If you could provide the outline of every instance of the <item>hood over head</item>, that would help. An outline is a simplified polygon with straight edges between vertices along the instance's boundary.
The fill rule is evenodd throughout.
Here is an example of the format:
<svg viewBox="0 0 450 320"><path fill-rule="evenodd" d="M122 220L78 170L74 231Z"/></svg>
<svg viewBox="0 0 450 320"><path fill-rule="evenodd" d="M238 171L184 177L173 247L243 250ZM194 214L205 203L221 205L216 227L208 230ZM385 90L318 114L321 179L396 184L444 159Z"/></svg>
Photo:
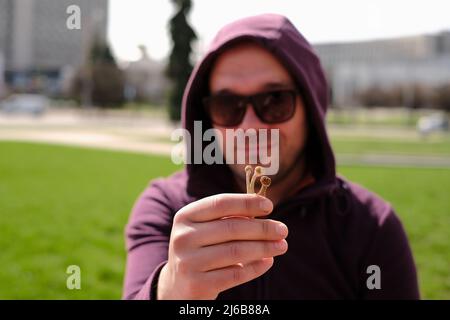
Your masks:
<svg viewBox="0 0 450 320"><path fill-rule="evenodd" d="M242 41L251 41L256 42L273 54L289 70L301 93L304 101L309 128L308 140L305 152L307 164L315 179L312 189L329 189L335 187L336 181L335 160L325 128L325 116L328 104L328 90L325 76L318 57L309 43L286 17L275 14L263 14L238 20L222 28L215 37L203 59L197 63L190 77L184 93L182 109L182 124L194 138L194 121L202 121L202 132L212 127L202 105L202 98L209 94L208 82L210 72L216 58L225 50L232 45ZM195 196L205 196L223 192L233 192L233 180L231 171L226 164L215 164L209 165L203 164L187 164L188 184L188 193ZM194 143L190 144L191 155L194 155Z"/></svg>

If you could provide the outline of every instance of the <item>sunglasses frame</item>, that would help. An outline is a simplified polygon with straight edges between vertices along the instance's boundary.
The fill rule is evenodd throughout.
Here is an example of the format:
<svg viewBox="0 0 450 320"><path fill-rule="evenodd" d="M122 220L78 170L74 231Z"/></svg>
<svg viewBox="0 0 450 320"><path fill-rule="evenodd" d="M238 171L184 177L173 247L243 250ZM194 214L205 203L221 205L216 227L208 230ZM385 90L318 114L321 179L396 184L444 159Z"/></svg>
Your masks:
<svg viewBox="0 0 450 320"><path fill-rule="evenodd" d="M251 95L223 94L209 96L202 98L203 106L205 110L209 116L210 121L214 124L224 127L236 127L241 123L244 118L248 108L249 104L250 104L258 118L262 122L268 124L284 123L289 120L294 116L296 109L296 97L300 94L299 90L293 89L277 89L275 90L270 90ZM291 95L293 108L291 114L285 119L281 121L266 121L261 113L260 106L256 102L258 97L259 97L273 93L278 93L276 92L288 93ZM221 124L214 121L211 116L210 109L210 102L214 99L221 96L228 96L235 97L239 98L239 105L243 105L244 112L237 122L232 124Z"/></svg>

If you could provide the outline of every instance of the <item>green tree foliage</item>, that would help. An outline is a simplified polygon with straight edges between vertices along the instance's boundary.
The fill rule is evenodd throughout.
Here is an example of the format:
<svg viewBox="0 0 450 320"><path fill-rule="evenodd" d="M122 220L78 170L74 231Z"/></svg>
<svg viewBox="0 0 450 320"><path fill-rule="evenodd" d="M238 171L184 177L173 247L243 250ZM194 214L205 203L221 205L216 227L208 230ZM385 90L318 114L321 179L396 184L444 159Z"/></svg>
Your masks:
<svg viewBox="0 0 450 320"><path fill-rule="evenodd" d="M170 32L172 40L172 48L167 69L167 74L172 83L172 84L169 94L169 115L171 120L174 121L180 120L181 114L181 106L183 94L186 85L193 68L190 58L192 47L191 48L192 43L197 37L195 32L189 24L187 20L187 16L191 8L191 0L172 0L172 1L176 7L176 13L170 20Z"/></svg>

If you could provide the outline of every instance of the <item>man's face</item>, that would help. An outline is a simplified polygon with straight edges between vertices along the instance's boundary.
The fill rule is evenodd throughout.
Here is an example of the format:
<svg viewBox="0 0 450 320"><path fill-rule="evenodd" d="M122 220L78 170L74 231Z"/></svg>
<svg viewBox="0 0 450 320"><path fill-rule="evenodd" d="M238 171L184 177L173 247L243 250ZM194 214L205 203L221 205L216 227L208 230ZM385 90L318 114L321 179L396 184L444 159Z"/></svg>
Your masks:
<svg viewBox="0 0 450 320"><path fill-rule="evenodd" d="M296 89L296 85L286 68L268 51L256 44L250 43L243 43L229 49L222 53L217 59L210 74L209 87L211 95L224 94L234 94L247 96L278 89ZM305 145L307 137L307 126L303 101L299 95L297 95L294 115L285 122L273 124L264 123L258 118L253 109L249 105L241 123L230 129L267 129L268 133L272 129L279 129L279 170L276 176L271 176L273 184L281 180L287 175L296 162ZM245 180L245 164L231 164L230 167L235 176L241 180ZM225 130L231 128L212 125L215 129L221 132L222 136L226 137Z"/></svg>

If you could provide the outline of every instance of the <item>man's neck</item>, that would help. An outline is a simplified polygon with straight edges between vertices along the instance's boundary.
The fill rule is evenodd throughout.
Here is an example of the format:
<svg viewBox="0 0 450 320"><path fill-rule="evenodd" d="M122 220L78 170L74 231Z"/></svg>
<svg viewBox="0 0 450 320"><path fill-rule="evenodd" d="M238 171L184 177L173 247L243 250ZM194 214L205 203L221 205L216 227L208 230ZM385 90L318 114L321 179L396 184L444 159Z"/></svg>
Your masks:
<svg viewBox="0 0 450 320"><path fill-rule="evenodd" d="M300 158L292 168L287 172L284 175L280 180L275 182L269 189L267 193L268 198L272 200L274 206L283 200L288 198L298 192L302 188L304 180L307 176L306 167L306 162L304 157L300 157Z"/></svg>

